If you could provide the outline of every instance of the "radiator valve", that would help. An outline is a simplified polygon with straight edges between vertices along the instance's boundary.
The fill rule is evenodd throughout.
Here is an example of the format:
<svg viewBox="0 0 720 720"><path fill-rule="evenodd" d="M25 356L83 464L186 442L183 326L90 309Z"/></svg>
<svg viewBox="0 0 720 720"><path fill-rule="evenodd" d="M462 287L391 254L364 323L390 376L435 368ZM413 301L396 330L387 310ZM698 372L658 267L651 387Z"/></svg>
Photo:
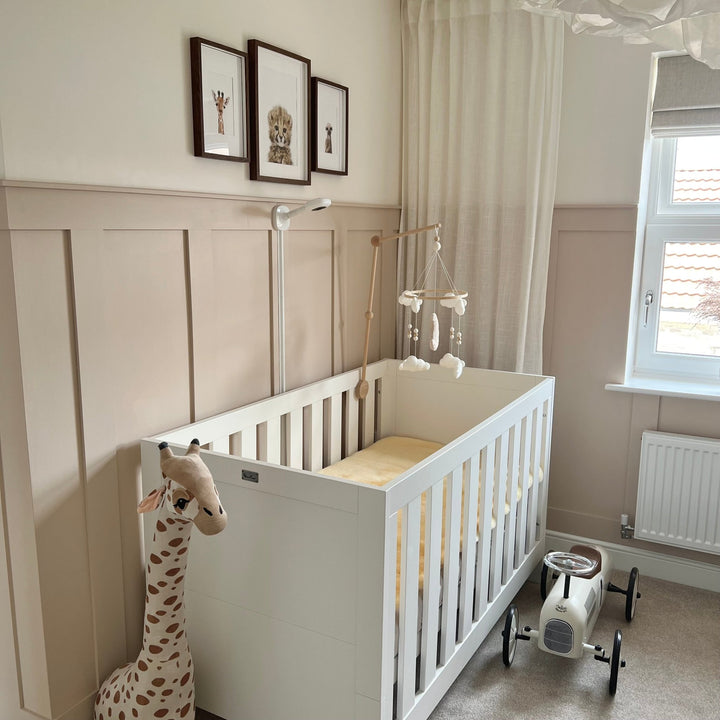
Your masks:
<svg viewBox="0 0 720 720"><path fill-rule="evenodd" d="M629 524L629 518L628 514L621 514L621 539L633 539L634 535L634 527Z"/></svg>

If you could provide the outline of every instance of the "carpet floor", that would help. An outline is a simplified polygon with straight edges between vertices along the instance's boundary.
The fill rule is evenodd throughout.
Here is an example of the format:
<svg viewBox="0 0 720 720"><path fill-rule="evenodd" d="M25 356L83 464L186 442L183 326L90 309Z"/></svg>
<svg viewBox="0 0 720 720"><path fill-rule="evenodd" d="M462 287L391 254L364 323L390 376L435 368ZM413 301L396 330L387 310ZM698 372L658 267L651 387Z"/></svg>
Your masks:
<svg viewBox="0 0 720 720"><path fill-rule="evenodd" d="M720 594L640 576L640 598L633 621L628 623L624 617L625 596L609 594L589 640L611 651L616 627L622 630L622 655L628 666L620 669L616 695L612 698L608 693L609 665L595 661L589 656L575 660L543 653L531 642L518 641L514 662L508 669L502 663L502 618L431 715L431 720L469 719L502 720L513 718L567 720L708 720L720 718ZM527 582L514 601L519 610L520 626L529 625L537 630L542 601L537 583ZM627 573L615 572L613 582L623 588L627 585Z"/></svg>

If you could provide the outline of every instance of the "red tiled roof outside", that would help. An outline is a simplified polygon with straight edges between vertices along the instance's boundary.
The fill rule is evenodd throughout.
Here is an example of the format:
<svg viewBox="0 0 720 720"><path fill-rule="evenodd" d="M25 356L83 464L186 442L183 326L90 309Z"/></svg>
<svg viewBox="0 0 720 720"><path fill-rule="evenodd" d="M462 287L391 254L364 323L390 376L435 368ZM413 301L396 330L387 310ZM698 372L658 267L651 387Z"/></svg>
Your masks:
<svg viewBox="0 0 720 720"><path fill-rule="evenodd" d="M661 303L661 308L665 310L679 310L692 311L705 296L704 282L708 280L720 280L720 239L716 242L693 243L687 242L666 242L665 247Z"/></svg>
<svg viewBox="0 0 720 720"><path fill-rule="evenodd" d="M673 202L720 202L720 169L676 169L674 177L673 194Z"/></svg>

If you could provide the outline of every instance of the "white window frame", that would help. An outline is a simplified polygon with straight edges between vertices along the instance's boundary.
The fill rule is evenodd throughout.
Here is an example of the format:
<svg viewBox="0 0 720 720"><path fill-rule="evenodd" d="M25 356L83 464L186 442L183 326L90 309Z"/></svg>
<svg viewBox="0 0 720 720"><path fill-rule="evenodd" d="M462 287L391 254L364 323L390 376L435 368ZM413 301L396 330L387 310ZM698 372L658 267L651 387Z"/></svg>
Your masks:
<svg viewBox="0 0 720 720"><path fill-rule="evenodd" d="M658 328L665 242L685 241L690 242L720 241L720 203L672 203L672 191L677 137L655 137L650 140L651 166L648 189L648 200L640 278L634 307L636 316L631 324L631 331L634 336L630 338L629 348L633 348L630 378L625 378L632 383L646 379L678 381L704 384L717 384L720 390L720 358L674 353L660 353L655 350ZM648 306L644 300L652 292L652 300Z"/></svg>

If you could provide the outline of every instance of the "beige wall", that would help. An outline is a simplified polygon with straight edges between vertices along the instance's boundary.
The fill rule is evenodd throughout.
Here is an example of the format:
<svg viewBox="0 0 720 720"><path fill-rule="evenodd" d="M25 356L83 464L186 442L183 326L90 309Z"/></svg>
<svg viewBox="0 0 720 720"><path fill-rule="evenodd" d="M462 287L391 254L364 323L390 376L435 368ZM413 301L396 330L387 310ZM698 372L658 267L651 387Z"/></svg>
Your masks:
<svg viewBox="0 0 720 720"><path fill-rule="evenodd" d="M140 537L134 508L139 490L139 437L268 395L277 384L275 252L268 211L279 198L291 202L325 195L334 201L329 211L296 217L286 239L288 387L358 365L361 354L372 233L395 230L399 222L401 109L400 2L348 0L262 3L255 0L168 0L25 2L4 3L0 31L0 294L0 719L25 720L32 716L88 720L95 688L108 671L137 651L143 600ZM312 74L350 87L349 176L313 174L311 187L249 181L249 165L193 157L188 38L196 35L243 50L254 37L311 59ZM394 354L394 316L380 313L373 329L371 357ZM394 262L391 248L384 250L379 300L394 296Z"/></svg>
<svg viewBox="0 0 720 720"><path fill-rule="evenodd" d="M0 630L2 681L9 686L0 701L0 718L11 720L30 717L19 706L45 717L87 720L98 682L139 649L144 593L139 523L135 508L139 498L139 438L270 395L277 386L275 238L268 221L272 202L221 196L49 186L5 181L0 190L9 229L0 232L0 320L0 433L3 543ZM361 359L373 233L394 231L400 218L396 207L334 205L324 212L298 215L286 237L288 388L358 366ZM394 353L394 315L382 313L382 304L394 309L395 248L384 246L370 353L373 359Z"/></svg>
<svg viewBox="0 0 720 720"><path fill-rule="evenodd" d="M719 564L717 557L671 549L667 546L619 539L619 514L635 512L641 435L645 428L720 438L720 403L617 393L605 390L605 383L623 381L631 292L643 148L653 45L624 45L620 39L576 36L566 29L560 153L552 239L545 328L544 371L557 377L548 525L549 529Z"/></svg>
<svg viewBox="0 0 720 720"><path fill-rule="evenodd" d="M3 3L0 32L0 125L4 138L5 178L12 179L187 190L285 198L327 196L340 201L398 204L400 195L401 73L399 0L302 0L277 0L271 4L257 0L124 0L120 3L107 0L24 1ZM312 74L349 87L349 177L343 178L313 173L312 188L249 181L248 165L193 157L188 39L196 35L245 51L248 39L257 38L310 59Z"/></svg>

